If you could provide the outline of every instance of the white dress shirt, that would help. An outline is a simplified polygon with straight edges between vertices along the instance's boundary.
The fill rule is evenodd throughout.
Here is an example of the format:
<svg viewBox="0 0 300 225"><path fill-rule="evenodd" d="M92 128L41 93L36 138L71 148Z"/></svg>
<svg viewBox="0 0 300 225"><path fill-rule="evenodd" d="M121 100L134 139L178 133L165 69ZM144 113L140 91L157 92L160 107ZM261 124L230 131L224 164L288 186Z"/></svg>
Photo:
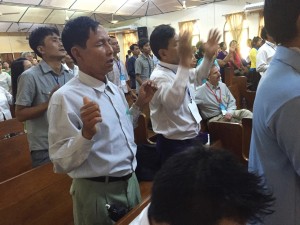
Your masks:
<svg viewBox="0 0 300 225"><path fill-rule="evenodd" d="M148 217L148 211L150 204L150 202L142 211L129 225L150 225Z"/></svg>
<svg viewBox="0 0 300 225"><path fill-rule="evenodd" d="M105 83L79 71L79 76L74 78L54 93L50 101L48 110L49 132L49 154L54 166L55 172L68 173L70 177L75 178L106 176L111 176L120 177L128 174L134 171L136 167L136 145L134 141L133 124L136 124L140 111L135 107L129 109L124 95L119 88L109 81ZM80 109L83 105L83 97L85 96L97 103L101 111L102 122L96 124L97 132L91 140L85 139L82 135L82 128L83 124L80 114Z"/></svg>
<svg viewBox="0 0 300 225"><path fill-rule="evenodd" d="M114 58L113 63L113 70L108 73L107 76L108 80L110 81L120 88L124 93L128 93L128 90L126 82L129 80L129 76L128 75L127 70L123 62ZM123 76L123 78L120 77Z"/></svg>
<svg viewBox="0 0 300 225"><path fill-rule="evenodd" d="M151 75L150 79L156 81L158 88L150 103L150 112L153 129L155 133L161 134L168 139L179 140L191 139L196 137L200 130L200 122L201 118L197 108L192 112L189 107L191 102L195 104L194 91L190 83L190 80L195 81L195 88L202 83L202 79L207 77L213 61L206 58L204 58L203 63L195 69L189 69L176 65L160 62L156 67ZM200 120L196 121L196 117L200 118Z"/></svg>
<svg viewBox="0 0 300 225"><path fill-rule="evenodd" d="M8 73L0 71L0 87L2 87L9 92L11 92L11 77Z"/></svg>
<svg viewBox="0 0 300 225"><path fill-rule="evenodd" d="M258 73L259 71L262 77L269 66L269 65L276 51L276 45L270 42L266 41L258 50L258 52L256 56L256 70Z"/></svg>
<svg viewBox="0 0 300 225"><path fill-rule="evenodd" d="M11 119L12 117L10 109L10 106L12 103L13 98L11 94L2 87L0 87L0 121L3 121L5 115L5 119Z"/></svg>

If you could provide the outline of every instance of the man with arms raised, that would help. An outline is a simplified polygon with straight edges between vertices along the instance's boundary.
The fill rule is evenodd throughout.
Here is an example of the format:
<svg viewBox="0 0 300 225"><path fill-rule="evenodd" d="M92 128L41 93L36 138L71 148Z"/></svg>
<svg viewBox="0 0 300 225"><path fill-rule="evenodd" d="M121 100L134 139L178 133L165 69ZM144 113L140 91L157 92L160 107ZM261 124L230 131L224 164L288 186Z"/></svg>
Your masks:
<svg viewBox="0 0 300 225"><path fill-rule="evenodd" d="M201 80L207 77L210 67L213 62L213 58L218 47L218 42L220 38L219 32L215 31L210 32L206 46L206 54L202 64L195 69L190 69L192 57L191 33L187 32L183 33L179 38L176 34L174 28L168 25L160 25L155 28L150 37L150 43L152 51L160 61L151 76L151 80L155 80L158 86L158 90L150 103L151 119L154 132L158 134L157 143L157 148L162 163L169 157L178 152L182 151L196 139L198 139L201 118L195 102L194 91L191 85L190 80L194 81L195 86L201 84Z"/></svg>
<svg viewBox="0 0 300 225"><path fill-rule="evenodd" d="M79 67L79 75L52 96L48 112L48 119L55 122L49 124L50 157L54 165L54 171L58 173L67 173L73 180L71 191L73 202L73 210L75 225L91 224L108 225L114 224L105 205L116 204L131 210L140 200L139 186L134 172L136 167L136 144L134 143L133 124L136 124L138 117L143 106L149 102L156 90L154 82L148 81L142 85L136 102L129 108L122 90L107 79L106 74L113 69L113 50L110 44L110 39L107 33L99 23L88 17L79 17L73 20L68 21L62 33L62 41L67 52L72 57Z"/></svg>

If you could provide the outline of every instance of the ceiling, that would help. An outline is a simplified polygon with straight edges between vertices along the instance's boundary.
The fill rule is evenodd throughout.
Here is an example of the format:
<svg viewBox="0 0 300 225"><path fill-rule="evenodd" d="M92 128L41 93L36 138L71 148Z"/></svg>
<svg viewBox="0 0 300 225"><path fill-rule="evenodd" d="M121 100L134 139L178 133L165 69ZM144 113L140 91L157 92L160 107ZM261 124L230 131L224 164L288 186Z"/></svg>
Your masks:
<svg viewBox="0 0 300 225"><path fill-rule="evenodd" d="M29 32L42 24L47 25L51 25L55 24L60 30L67 20L81 16L88 16L98 21L103 25L113 24L114 20L116 20L120 22L145 16L149 16L171 12L195 7L214 2L225 1L223 0L149 0L0 0L0 32Z"/></svg>

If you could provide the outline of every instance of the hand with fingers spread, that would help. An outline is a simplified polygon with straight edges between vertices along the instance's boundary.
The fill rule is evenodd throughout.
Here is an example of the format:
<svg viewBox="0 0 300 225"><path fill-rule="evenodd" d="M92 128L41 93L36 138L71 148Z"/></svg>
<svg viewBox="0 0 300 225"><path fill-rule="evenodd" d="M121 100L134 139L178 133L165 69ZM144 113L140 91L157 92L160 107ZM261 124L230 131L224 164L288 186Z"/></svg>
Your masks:
<svg viewBox="0 0 300 225"><path fill-rule="evenodd" d="M179 36L178 53L180 59L179 64L184 67L189 68L191 68L190 67L192 60L193 51L192 44L192 33L189 31L185 31Z"/></svg>
<svg viewBox="0 0 300 225"><path fill-rule="evenodd" d="M151 100L153 96L157 90L157 83L156 85L155 81L150 80L146 80L140 87L138 97L135 103L135 105L142 109L144 106L144 105L148 104Z"/></svg>
<svg viewBox="0 0 300 225"><path fill-rule="evenodd" d="M102 122L102 119L100 109L98 104L92 101L86 97L84 97L83 100L83 107L81 107L80 112L81 118L83 122L82 135L85 138L89 140L91 140L94 135L95 135L97 131L96 126L97 123Z"/></svg>
<svg viewBox="0 0 300 225"><path fill-rule="evenodd" d="M220 32L216 29L213 29L209 31L209 34L207 42L204 45L205 52L205 56L206 56L211 59L212 58L213 58L215 54L219 47L218 43L219 43L221 36Z"/></svg>

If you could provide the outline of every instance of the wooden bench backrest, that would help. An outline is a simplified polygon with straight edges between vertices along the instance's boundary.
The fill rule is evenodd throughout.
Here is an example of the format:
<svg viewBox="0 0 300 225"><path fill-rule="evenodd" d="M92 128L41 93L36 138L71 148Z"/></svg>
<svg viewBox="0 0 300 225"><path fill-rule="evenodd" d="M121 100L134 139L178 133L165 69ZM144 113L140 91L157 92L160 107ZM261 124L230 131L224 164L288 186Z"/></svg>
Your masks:
<svg viewBox="0 0 300 225"><path fill-rule="evenodd" d="M20 122L15 118L9 120L3 121L0 122L0 140L4 138L5 135L13 133L19 133L24 132L24 126L22 122Z"/></svg>
<svg viewBox="0 0 300 225"><path fill-rule="evenodd" d="M18 175L32 169L32 166L30 154L29 147L26 134L22 134L6 139L0 140L0 182L8 179Z"/></svg>
<svg viewBox="0 0 300 225"><path fill-rule="evenodd" d="M252 130L252 118L244 118L243 117L242 122L244 133L244 143L243 154L243 158L247 161L248 161L249 155L250 145Z"/></svg>
<svg viewBox="0 0 300 225"><path fill-rule="evenodd" d="M0 225L15 225L19 224L26 225L51 225L60 224L69 225L73 224L72 205L72 201L69 192L71 180L66 174L55 174L53 171L53 165L51 163L35 168L13 178L0 183Z"/></svg>
<svg viewBox="0 0 300 225"><path fill-rule="evenodd" d="M243 157L242 150L243 152L243 127L242 125L238 123L218 122L211 122L207 125L209 126L210 142L212 144L219 140L221 141L222 145L223 148L228 150L232 152L241 162L246 163L246 162Z"/></svg>
<svg viewBox="0 0 300 225"><path fill-rule="evenodd" d="M226 67L224 68L225 74L224 73L225 79L225 83L227 86L228 87L232 85L233 83L233 79L235 75L234 74L234 69L231 67Z"/></svg>

